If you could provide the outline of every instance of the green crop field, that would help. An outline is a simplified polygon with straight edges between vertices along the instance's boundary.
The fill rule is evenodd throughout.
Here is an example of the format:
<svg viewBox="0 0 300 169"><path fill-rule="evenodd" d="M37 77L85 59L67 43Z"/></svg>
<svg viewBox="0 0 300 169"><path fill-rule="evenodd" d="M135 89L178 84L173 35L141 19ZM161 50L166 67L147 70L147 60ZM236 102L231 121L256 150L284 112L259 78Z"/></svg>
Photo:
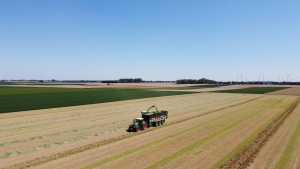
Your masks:
<svg viewBox="0 0 300 169"><path fill-rule="evenodd" d="M184 94L189 94L184 92L155 91L151 91L140 89L118 89L114 88L88 89L81 89L59 88L32 88L10 87L0 87L0 113L12 112L28 110L33 110L40 109L61 107L91 104L109 102L135 99L155 97L175 95Z"/></svg>
<svg viewBox="0 0 300 169"><path fill-rule="evenodd" d="M180 90L190 90L194 89L209 88L213 88L218 87L227 86L229 85L219 84L215 84L213 85L197 85L193 86L179 87L169 87L159 88L161 89L165 89Z"/></svg>
<svg viewBox="0 0 300 169"><path fill-rule="evenodd" d="M216 91L214 92L229 93L237 93L254 94L263 94L275 91L285 89L289 87L251 87L253 88L248 88L240 89L228 90Z"/></svg>

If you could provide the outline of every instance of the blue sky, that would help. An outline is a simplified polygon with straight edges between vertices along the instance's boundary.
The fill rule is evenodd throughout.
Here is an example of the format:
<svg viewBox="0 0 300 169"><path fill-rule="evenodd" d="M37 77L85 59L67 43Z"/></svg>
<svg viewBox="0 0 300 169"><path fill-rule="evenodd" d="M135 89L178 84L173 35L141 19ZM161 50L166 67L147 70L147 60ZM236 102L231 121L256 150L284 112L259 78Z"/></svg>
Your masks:
<svg viewBox="0 0 300 169"><path fill-rule="evenodd" d="M245 81L258 80L259 76L265 76L265 80L272 80L277 81L280 74L280 80L286 80L286 73L290 73L289 80L300 81L300 1L254 0L249 1L231 0L202 1L174 0L153 0L149 1L137 0L126 1L122 0L80 0L47 1L35 0L0 0L0 71L2 79L33 79L57 79L61 80L80 79L103 80L125 78L141 78L145 80L175 80L184 78L199 79L203 77L220 81L237 80L237 75Z"/></svg>

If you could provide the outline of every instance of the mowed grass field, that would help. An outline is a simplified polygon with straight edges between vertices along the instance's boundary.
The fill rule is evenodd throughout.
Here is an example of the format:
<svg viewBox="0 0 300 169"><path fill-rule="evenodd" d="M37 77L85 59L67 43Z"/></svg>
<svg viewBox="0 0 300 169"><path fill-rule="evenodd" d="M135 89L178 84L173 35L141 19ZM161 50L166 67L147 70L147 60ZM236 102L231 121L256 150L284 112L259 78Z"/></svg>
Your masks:
<svg viewBox="0 0 300 169"><path fill-rule="evenodd" d="M21 87L0 87L0 113L14 112L18 111L33 110L51 108L71 106L91 104L127 100L145 98L165 96L173 95L188 94L183 92L157 91L151 91L143 89L110 88L81 89L79 88L43 88Z"/></svg>
<svg viewBox="0 0 300 169"><path fill-rule="evenodd" d="M252 94L218 93L194 93L189 94L157 97L109 102L97 104L9 113L0 114L0 160L1 168L78 168L185 168L219 168L229 166L231 160L248 145L254 141L261 132L289 110L289 108L297 103L299 96ZM281 138L284 134L286 137L284 145L277 145L275 149L279 150L277 160L272 167L283 168L287 166L293 166L299 163L298 157L300 144L298 131L299 125L299 108L297 107L286 119L274 137ZM126 130L134 117L140 117L140 111L145 110L154 104L160 109L169 110L169 117L164 126L152 127L139 133L127 133ZM274 156L270 143L277 144L272 137L260 153L268 153ZM260 168L265 161L254 161L252 168ZM280 160L287 158L291 160L283 165ZM265 155L258 154L258 156L265 157ZM9 94L17 96L20 94ZM285 131L289 131L286 136ZM57 94L53 92L49 94Z"/></svg>

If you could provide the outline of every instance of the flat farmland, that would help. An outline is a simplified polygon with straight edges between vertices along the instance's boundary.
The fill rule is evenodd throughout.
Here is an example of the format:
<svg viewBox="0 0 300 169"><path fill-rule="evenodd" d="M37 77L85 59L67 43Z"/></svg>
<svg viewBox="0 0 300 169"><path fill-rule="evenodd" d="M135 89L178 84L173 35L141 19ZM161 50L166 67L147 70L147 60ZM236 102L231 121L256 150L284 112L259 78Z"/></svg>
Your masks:
<svg viewBox="0 0 300 169"><path fill-rule="evenodd" d="M60 88L18 87L0 87L0 113L6 113L20 111L33 110L51 108L72 106L92 104L118 101L135 99L155 97L165 96L187 94L184 92L156 91L151 91L143 89L127 88Z"/></svg>
<svg viewBox="0 0 300 169"><path fill-rule="evenodd" d="M300 106L298 105L295 110L293 114L290 115L274 135L261 150L257 157L251 165L250 168L283 168L281 169L287 168L296 169L300 168L300 131Z"/></svg>
<svg viewBox="0 0 300 169"><path fill-rule="evenodd" d="M275 119L289 108L299 98L295 96L247 94L211 93L197 93L193 94L158 97L79 106L18 112L1 114L0 119L0 160L1 168L23 168L27 167L38 168L211 168L217 168L227 163L230 158L241 151L243 147L255 139L255 136ZM160 109L169 110L169 118L164 126L154 127L138 133L130 133L126 131L133 118L140 116L140 111L145 110L152 105L156 105Z"/></svg>

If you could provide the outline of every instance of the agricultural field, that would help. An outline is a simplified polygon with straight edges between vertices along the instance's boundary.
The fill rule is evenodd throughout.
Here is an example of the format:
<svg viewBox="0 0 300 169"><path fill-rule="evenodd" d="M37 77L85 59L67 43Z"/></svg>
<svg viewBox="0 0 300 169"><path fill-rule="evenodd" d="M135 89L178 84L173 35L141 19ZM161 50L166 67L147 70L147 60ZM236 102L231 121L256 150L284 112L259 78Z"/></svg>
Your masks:
<svg viewBox="0 0 300 169"><path fill-rule="evenodd" d="M272 92L271 92L267 94L280 95L296 95L300 96L300 87L293 87L285 89Z"/></svg>
<svg viewBox="0 0 300 169"><path fill-rule="evenodd" d="M184 92L160 91L150 91L145 89L123 88L48 88L16 87L0 87L0 113L14 112L19 111L32 110L61 107L81 105L110 102L125 100L145 98L165 96L173 95L188 94Z"/></svg>
<svg viewBox="0 0 300 169"><path fill-rule="evenodd" d="M263 94L271 92L278 92L284 89L288 89L288 87L248 87L250 88L245 88L239 89L227 90L217 91L215 92L231 93L241 93L258 94Z"/></svg>
<svg viewBox="0 0 300 169"><path fill-rule="evenodd" d="M283 159L293 157L287 165L298 163L299 135L297 131L299 127L299 106L293 112L291 107L295 106L299 96L250 94L214 93L194 93L190 94L137 99L86 105L16 112L0 114L0 168L76 168L206 168L237 167L231 164L231 160L243 151L245 147L256 140L258 135L284 115L290 114L274 136L259 153L274 154L269 152L270 148L268 144L273 142L282 153L278 157L275 166ZM163 126L155 127L136 133L130 133L126 131L133 118L140 116L140 111L144 110L155 104L160 109L169 110L169 117ZM283 146L271 140L276 137L280 139L288 128L291 130ZM252 164L253 169L265 162L261 160Z"/></svg>
<svg viewBox="0 0 300 169"><path fill-rule="evenodd" d="M296 169L300 168L300 111L300 105L298 105L294 111L294 113L290 115L274 135L274 136L270 138L269 142L263 147L261 151L250 167L251 169L260 168L289 168Z"/></svg>

